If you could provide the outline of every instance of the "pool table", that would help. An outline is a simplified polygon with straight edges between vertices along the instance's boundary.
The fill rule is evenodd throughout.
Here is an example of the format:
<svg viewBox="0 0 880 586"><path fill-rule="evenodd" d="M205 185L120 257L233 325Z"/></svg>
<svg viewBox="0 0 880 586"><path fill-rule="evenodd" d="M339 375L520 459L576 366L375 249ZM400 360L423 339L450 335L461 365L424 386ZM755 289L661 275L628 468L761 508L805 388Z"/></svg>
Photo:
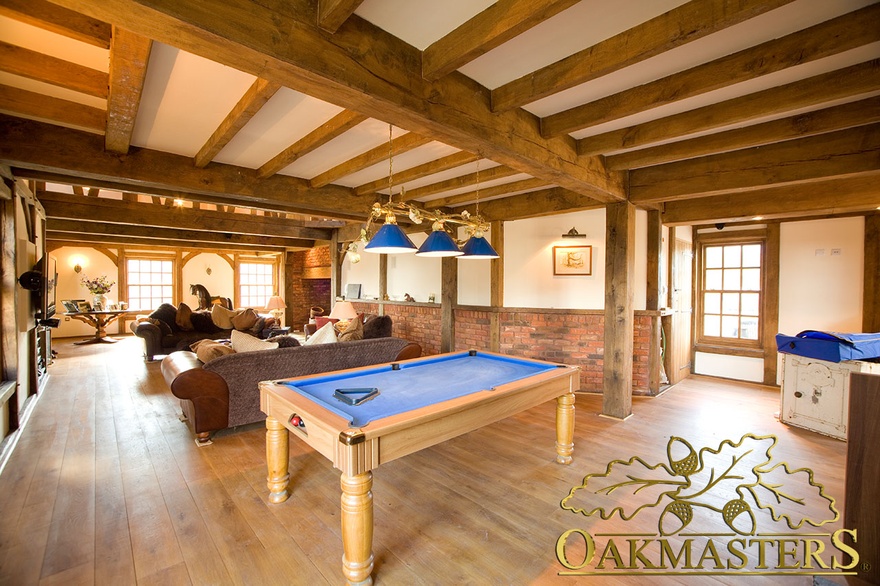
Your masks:
<svg viewBox="0 0 880 586"><path fill-rule="evenodd" d="M580 387L577 367L472 350L279 381L260 382L261 408L266 414L269 501L278 504L288 499L289 431L330 460L341 472L341 513L343 544L343 573L350 584L372 584L372 537L373 531L372 470L382 464L500 420L556 398L556 462L569 465L573 448L574 414L574 392ZM362 397L361 389L379 392L359 405L351 405L335 397L338 389L348 396Z"/></svg>

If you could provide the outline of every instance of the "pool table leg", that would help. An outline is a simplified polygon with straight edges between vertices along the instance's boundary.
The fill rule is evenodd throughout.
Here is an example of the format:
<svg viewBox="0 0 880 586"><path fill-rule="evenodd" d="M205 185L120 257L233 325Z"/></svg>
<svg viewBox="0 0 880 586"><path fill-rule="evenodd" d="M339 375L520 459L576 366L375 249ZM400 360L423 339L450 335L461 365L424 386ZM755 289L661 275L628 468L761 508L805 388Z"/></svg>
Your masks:
<svg viewBox="0 0 880 586"><path fill-rule="evenodd" d="M288 486L289 480L288 466L289 456L289 445L288 430L273 417L269 416L266 420L267 433L266 442L267 465L268 467L267 486L270 492L269 501L276 504L286 501L289 496Z"/></svg>
<svg viewBox="0 0 880 586"><path fill-rule="evenodd" d="M557 454L556 459L557 463L565 465L572 463L572 454L574 446L573 441L574 427L575 397L574 393L567 393L557 397L556 422L556 432L557 436L556 445L556 450Z"/></svg>
<svg viewBox="0 0 880 586"><path fill-rule="evenodd" d="M367 586L372 584L373 556L372 552L373 520L372 473L367 472L350 476L344 473L341 477L341 516L343 547L343 573L349 585Z"/></svg>

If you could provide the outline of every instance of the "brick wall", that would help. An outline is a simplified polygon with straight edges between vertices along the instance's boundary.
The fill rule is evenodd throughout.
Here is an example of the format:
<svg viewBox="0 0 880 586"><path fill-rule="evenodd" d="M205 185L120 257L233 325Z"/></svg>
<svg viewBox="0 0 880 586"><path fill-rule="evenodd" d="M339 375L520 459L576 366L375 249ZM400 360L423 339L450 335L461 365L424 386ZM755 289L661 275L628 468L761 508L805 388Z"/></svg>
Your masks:
<svg viewBox="0 0 880 586"><path fill-rule="evenodd" d="M401 304L384 303L384 313L392 318L393 328L393 335L420 344L424 355L439 354L441 337L441 311L439 305L415 304L399 303ZM378 303L362 302L353 302L354 306L358 312L374 314L379 314Z"/></svg>
<svg viewBox="0 0 880 586"><path fill-rule="evenodd" d="M301 330L303 326L309 319L309 311L312 306L318 306L324 308L329 314L331 297L330 286L330 279L306 279L302 278L305 268L330 267L329 247L325 246L304 251L299 251L288 254L285 269L287 282L285 287L287 308L286 313L286 325L292 326L294 330Z"/></svg>

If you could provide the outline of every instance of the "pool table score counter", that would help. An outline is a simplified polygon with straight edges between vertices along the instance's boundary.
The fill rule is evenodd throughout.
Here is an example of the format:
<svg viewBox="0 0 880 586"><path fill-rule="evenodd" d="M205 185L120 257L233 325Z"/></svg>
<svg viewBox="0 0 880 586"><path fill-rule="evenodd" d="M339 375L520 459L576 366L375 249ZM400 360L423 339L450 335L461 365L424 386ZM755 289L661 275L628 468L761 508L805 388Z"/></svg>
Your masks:
<svg viewBox="0 0 880 586"><path fill-rule="evenodd" d="M472 350L280 381L260 382L261 408L266 413L269 502L278 503L288 500L288 430L331 461L341 472L341 513L343 544L343 573L350 584L371 584L373 519L372 470L384 463L488 425L556 398L556 462L570 464L573 445L575 391L580 387L577 367ZM380 393L359 405L350 405L334 397L336 389L375 389Z"/></svg>

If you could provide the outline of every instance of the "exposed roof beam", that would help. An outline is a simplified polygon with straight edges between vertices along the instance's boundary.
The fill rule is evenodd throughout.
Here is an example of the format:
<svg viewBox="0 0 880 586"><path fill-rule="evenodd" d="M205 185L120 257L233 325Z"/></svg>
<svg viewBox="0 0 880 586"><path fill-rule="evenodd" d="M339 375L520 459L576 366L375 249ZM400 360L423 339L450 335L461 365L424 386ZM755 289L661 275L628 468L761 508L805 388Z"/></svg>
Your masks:
<svg viewBox="0 0 880 586"><path fill-rule="evenodd" d="M578 140L578 151L585 155L591 155L647 145L726 126L748 122L766 116L771 116L880 90L880 60L872 60L863 63L780 86L629 127L585 138Z"/></svg>
<svg viewBox="0 0 880 586"><path fill-rule="evenodd" d="M206 0L182 3L175 0L56 0L59 4L130 29L214 61L299 90L314 97L349 108L469 152L478 152L487 158L602 201L619 201L625 198L623 174L609 173L600 159L578 157L570 138L542 139L534 116L520 109L496 115L490 111L487 90L461 74L453 73L431 84L421 78L420 53L410 45L354 15L334 36L316 28L316 8L313 0L290 0L282 12L254 0Z"/></svg>
<svg viewBox="0 0 880 586"><path fill-rule="evenodd" d="M289 165L299 158L313 151L358 125L368 118L350 110L344 110L330 120L300 139L264 164L258 169L258 177L265 178L275 174Z"/></svg>
<svg viewBox="0 0 880 586"><path fill-rule="evenodd" d="M691 198L714 194L762 188L773 184L804 183L840 176L864 174L880 175L880 123L800 139L645 168L630 172L630 201L636 205Z"/></svg>
<svg viewBox="0 0 880 586"><path fill-rule="evenodd" d="M547 186L547 182L541 179L533 178L507 183L452 196L432 200L424 203L425 207L433 208L454 206L467 202L473 202L482 197L494 197L508 194L520 191L541 189Z"/></svg>
<svg viewBox="0 0 880 586"><path fill-rule="evenodd" d="M315 191L305 180L279 175L261 180L257 178L255 170L214 163L203 169L194 168L191 158L142 148L134 149L124 157L105 152L102 138L91 134L0 114L0 134L6 137L0 143L0 161L15 167L82 177L84 183L93 180L123 183L129 186L127 191L161 189L207 195L247 199L252 201L275 202L299 208L301 212L332 217L346 217L338 214L370 209L371 198L354 196L348 188L328 186Z"/></svg>
<svg viewBox="0 0 880 586"><path fill-rule="evenodd" d="M326 171L311 179L310 186L317 188L324 187L336 180L369 167L389 158L389 155L396 156L432 142L431 138L409 132L392 140L391 145L383 144L338 165Z"/></svg>
<svg viewBox="0 0 880 586"><path fill-rule="evenodd" d="M880 96L776 120L699 137L628 152L607 157L606 162L609 168L617 170L632 169L741 149L859 126L880 121Z"/></svg>
<svg viewBox="0 0 880 586"><path fill-rule="evenodd" d="M164 246L179 249L204 249L216 252L225 250L249 253L278 251L279 247L268 245L259 247L250 245L213 243L193 241L172 238L160 240L116 235L96 235L47 232L47 240L50 252L64 246L73 247L90 246L95 243L107 246L148 247L151 251ZM299 246L295 248L307 248Z"/></svg>
<svg viewBox="0 0 880 586"><path fill-rule="evenodd" d="M766 42L680 72L541 118L542 135L548 137L583 129L680 101L799 65L841 53L880 40L880 4L875 4L777 39Z"/></svg>
<svg viewBox="0 0 880 586"><path fill-rule="evenodd" d="M480 215L488 221L501 220L516 220L577 211L603 208L604 204L599 203L592 199L559 187L550 188L483 202L480 205ZM452 213L458 214L466 210L470 212L474 211L472 206L460 206L451 208Z"/></svg>
<svg viewBox="0 0 880 586"><path fill-rule="evenodd" d="M331 33L335 33L338 29L355 11L364 0L318 0L317 21L318 27Z"/></svg>
<svg viewBox="0 0 880 586"><path fill-rule="evenodd" d="M415 199L460 188L473 186L481 182L486 182L504 178L519 174L519 172L503 165L501 165L477 172L455 177L417 188L411 189L406 191L406 197Z"/></svg>
<svg viewBox="0 0 880 586"><path fill-rule="evenodd" d="M258 78L254 82L194 157L195 166L201 168L206 166L252 118L282 86L277 83Z"/></svg>
<svg viewBox="0 0 880 586"><path fill-rule="evenodd" d="M394 183L399 185L451 169L480 160L479 155L462 151L407 169L394 172ZM371 194L388 188L388 179L387 177L356 187L354 190L356 195Z"/></svg>
<svg viewBox="0 0 880 586"><path fill-rule="evenodd" d="M611 73L742 22L786 4L793 0L739 0L694 0L541 69L494 89L491 93L492 108L496 111L506 111Z"/></svg>
<svg viewBox="0 0 880 586"><path fill-rule="evenodd" d="M105 111L94 107L33 92L5 85L0 85L0 110L17 114L27 117L32 117L89 130L97 132L103 132L105 125Z"/></svg>
<svg viewBox="0 0 880 586"><path fill-rule="evenodd" d="M764 219L776 219L875 210L880 204L880 183L875 175L863 175L802 184L776 186L745 192L665 203L661 221L667 225L727 222L751 220L758 216Z"/></svg>
<svg viewBox="0 0 880 586"><path fill-rule="evenodd" d="M113 35L111 40L109 78L110 88L107 106L107 115L105 137L105 147L108 151L123 154L128 152L144 85L152 40L117 27L113 27Z"/></svg>
<svg viewBox="0 0 880 586"><path fill-rule="evenodd" d="M579 0L499 0L425 49L422 56L422 73L425 79L436 80L448 74L507 41L575 4Z"/></svg>
<svg viewBox="0 0 880 586"><path fill-rule="evenodd" d="M43 29L95 46L106 49L110 47L111 31L110 25L87 16L78 12L61 7L45 0L3 0L0 4L0 14Z"/></svg>
<svg viewBox="0 0 880 586"><path fill-rule="evenodd" d="M108 75L100 71L48 55L0 41L0 70L17 75L100 98L107 98L108 92Z"/></svg>

